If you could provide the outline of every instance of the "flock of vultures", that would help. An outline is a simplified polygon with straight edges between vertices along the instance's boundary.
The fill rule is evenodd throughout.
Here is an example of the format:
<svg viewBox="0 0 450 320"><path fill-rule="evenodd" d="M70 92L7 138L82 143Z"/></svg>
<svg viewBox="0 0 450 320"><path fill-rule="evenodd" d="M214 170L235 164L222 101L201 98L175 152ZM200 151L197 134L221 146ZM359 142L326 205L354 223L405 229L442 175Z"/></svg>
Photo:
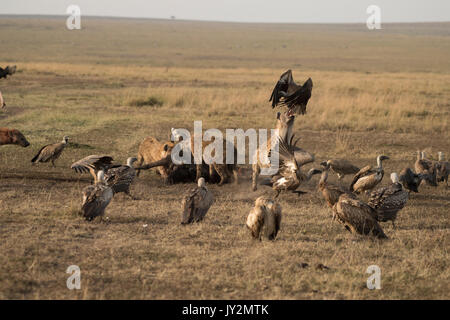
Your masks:
<svg viewBox="0 0 450 320"><path fill-rule="evenodd" d="M320 163L320 167L304 172L303 165L315 161L314 156L296 145L293 132L294 118L306 114L306 106L311 96L313 84L310 77L303 85L298 85L294 82L291 70L287 70L278 80L270 98L273 108L279 106L286 109L283 113L278 112L276 119L277 135L272 136L267 145L257 150L252 168L252 191L257 190L260 169L269 167L271 158L276 155L279 160L278 173L258 184L271 186L274 191L274 197L261 196L256 199L255 204L247 218L246 225L255 239L264 237L274 241L280 228L282 216L282 207L277 200L281 191L300 195L305 192L297 190L301 185L307 183L314 174L322 174L318 186L332 212L333 220L338 220L349 232L380 238L387 238L379 222L392 221L393 227L398 212L406 205L410 192L418 192L420 184L425 183L431 186L438 186L438 182L445 182L448 187L449 162L445 161L443 153L439 152L437 161L428 160L423 152L418 151L414 169L405 168L398 174L394 172L390 175L392 182L389 186L377 188L384 176L383 162L390 158L385 155L378 155L375 165L369 165L359 168L346 159L330 159ZM137 157L129 157L126 164L115 164L111 155L90 155L72 164L71 168L78 173L90 173L93 177L93 183L83 189L80 214L89 222L97 217L101 221L107 207L116 193L122 192L134 199L129 188L142 170L154 168L165 183L197 182L198 186L188 191L182 201L181 224L201 222L214 202L214 194L206 187L206 182L224 184L233 180L237 185L241 170L235 164L222 164L206 161L201 164L189 164L175 165L171 159L171 153L177 143L182 142L171 134L171 139L162 142L153 137L148 137L140 144ZM55 162L68 144L69 137L65 136L61 142L44 146L39 151L31 160L33 165L43 162ZM26 147L30 144L21 132L16 129L0 128L0 145L14 144ZM327 182L329 172L336 173L340 181L347 175L353 175L349 188ZM0 68L0 79L14 74L16 66L9 66L4 69ZM0 91L0 108L5 109L5 102ZM203 147L212 142L203 142ZM361 198L364 193L366 201ZM279 148L273 148L277 143Z"/></svg>

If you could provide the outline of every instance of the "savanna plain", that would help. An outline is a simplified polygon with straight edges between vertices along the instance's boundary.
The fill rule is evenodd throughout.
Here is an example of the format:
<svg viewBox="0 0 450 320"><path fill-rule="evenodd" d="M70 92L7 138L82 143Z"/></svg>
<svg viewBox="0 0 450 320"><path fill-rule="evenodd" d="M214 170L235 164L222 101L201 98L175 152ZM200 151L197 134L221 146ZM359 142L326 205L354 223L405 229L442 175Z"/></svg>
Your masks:
<svg viewBox="0 0 450 320"><path fill-rule="evenodd" d="M295 81L302 83L310 76L314 84L306 115L296 117L294 128L300 146L315 155L317 161L305 167L319 167L319 162L331 158L346 158L360 167L375 163L377 154L389 155L381 185L389 185L389 174L414 165L416 150L425 150L428 158L436 160L438 150L450 156L450 23L384 24L381 30L368 30L365 25L251 24L132 19L82 18L82 30L68 31L65 25L66 17L0 16L0 65L17 64L17 74L0 81L0 88L8 108L0 111L0 127L16 128L23 133L31 144L28 148L10 145L0 147L0 299L449 299L450 193L444 183L436 187L422 186L399 214L394 229L390 223L381 223L389 239L383 241L350 234L339 224L331 220L332 213L317 189L318 175L298 189L308 192L300 196L284 193L278 199L283 211L281 230L275 241L254 241L245 226L246 218L257 196L274 194L270 187L260 186L256 192L251 191L250 176L243 174L238 185L207 185L217 198L203 222L185 226L180 225L182 195L195 184L165 185L154 171L143 171L131 188L138 201L119 193L107 208L104 222L88 222L79 217L82 188L91 183L91 176L77 174L70 169L71 163L90 154L109 154L119 163L137 154L139 144L148 135L166 141L171 128L193 128L193 120L203 120L203 128L274 128L277 109L272 109L268 100L272 89L282 72L292 68ZM54 167L45 163L32 166L30 160L43 145L60 141L66 134L71 140ZM81 290L69 290L66 285L69 265L78 265L81 270ZM369 265L378 265L381 270L381 290L369 290L366 285ZM331 173L330 181L347 186L352 179L348 176L341 182Z"/></svg>

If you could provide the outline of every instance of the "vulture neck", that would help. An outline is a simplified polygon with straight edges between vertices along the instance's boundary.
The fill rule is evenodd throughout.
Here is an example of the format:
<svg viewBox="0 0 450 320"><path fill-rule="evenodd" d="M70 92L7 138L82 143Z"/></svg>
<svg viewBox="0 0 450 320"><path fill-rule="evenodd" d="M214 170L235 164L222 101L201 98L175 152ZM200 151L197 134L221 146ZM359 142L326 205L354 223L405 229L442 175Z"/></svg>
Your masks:
<svg viewBox="0 0 450 320"><path fill-rule="evenodd" d="M324 170L321 175L321 178L319 182L319 187L323 187L322 188L326 186L328 175L328 171L326 170Z"/></svg>
<svg viewBox="0 0 450 320"><path fill-rule="evenodd" d="M378 156L377 159L377 165L379 169L383 169L382 165L382 161L380 156Z"/></svg>

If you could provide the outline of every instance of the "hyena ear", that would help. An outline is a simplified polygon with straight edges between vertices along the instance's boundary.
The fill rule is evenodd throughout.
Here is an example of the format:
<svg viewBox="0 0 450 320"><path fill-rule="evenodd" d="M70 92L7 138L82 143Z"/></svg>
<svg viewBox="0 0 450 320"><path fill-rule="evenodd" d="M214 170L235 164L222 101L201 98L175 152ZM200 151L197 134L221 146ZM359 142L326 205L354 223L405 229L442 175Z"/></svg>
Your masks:
<svg viewBox="0 0 450 320"><path fill-rule="evenodd" d="M277 112L277 119L280 119L281 113L279 112Z"/></svg>

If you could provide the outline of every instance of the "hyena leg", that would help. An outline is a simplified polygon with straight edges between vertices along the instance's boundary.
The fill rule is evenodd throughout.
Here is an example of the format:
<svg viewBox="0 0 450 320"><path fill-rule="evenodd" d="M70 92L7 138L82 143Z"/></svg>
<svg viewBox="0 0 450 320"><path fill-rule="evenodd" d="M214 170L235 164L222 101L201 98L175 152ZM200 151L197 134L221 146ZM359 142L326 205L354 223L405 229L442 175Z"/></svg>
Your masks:
<svg viewBox="0 0 450 320"><path fill-rule="evenodd" d="M257 181L260 171L260 169L257 163L256 163L252 165L252 190L255 191L257 190Z"/></svg>
<svg viewBox="0 0 450 320"><path fill-rule="evenodd" d="M214 168L218 174L220 178L220 181L218 185L220 186L224 184L226 182L227 178L226 165L220 165L214 164Z"/></svg>
<svg viewBox="0 0 450 320"><path fill-rule="evenodd" d="M140 167L141 167L144 161L144 160L141 154L138 154L137 166ZM136 176L138 177L140 173L140 171L142 170L138 169L136 171Z"/></svg>

